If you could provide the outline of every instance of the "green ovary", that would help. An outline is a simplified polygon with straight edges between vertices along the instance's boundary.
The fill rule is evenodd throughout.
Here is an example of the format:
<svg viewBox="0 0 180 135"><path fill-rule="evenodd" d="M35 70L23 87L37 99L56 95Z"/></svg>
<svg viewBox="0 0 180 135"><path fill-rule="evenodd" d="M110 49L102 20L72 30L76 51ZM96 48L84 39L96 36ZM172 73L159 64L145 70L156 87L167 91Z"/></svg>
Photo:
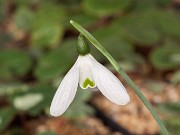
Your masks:
<svg viewBox="0 0 180 135"><path fill-rule="evenodd" d="M95 85L95 83L88 78L84 81L83 86L83 88L87 88L88 85L92 87L96 86Z"/></svg>

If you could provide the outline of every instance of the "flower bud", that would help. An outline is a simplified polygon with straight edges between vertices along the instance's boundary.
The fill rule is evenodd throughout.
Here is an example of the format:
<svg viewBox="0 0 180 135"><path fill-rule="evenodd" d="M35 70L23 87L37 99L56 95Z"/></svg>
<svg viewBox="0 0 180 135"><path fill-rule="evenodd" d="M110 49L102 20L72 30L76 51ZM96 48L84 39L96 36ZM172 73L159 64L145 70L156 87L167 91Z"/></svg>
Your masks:
<svg viewBox="0 0 180 135"><path fill-rule="evenodd" d="M85 41L84 37L81 33L78 38L78 43L76 47L77 48L77 52L80 53L78 54L84 56L90 53L90 47L89 46Z"/></svg>

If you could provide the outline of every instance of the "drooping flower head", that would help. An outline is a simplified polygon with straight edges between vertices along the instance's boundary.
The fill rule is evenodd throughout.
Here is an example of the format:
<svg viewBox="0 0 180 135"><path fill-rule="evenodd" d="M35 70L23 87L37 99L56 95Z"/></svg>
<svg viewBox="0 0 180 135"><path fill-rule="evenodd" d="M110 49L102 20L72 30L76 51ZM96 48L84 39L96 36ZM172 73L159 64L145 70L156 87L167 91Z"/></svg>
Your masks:
<svg viewBox="0 0 180 135"><path fill-rule="evenodd" d="M127 104L130 100L129 96L126 90L122 84L115 75L102 65L98 62L95 59L90 53L90 51L89 47L84 41L82 36L80 35L78 39L78 43L77 50L80 55L79 56L77 60L73 66L65 76L61 83L60 84L56 92L50 107L50 114L53 116L58 116L64 113L72 102L75 96L77 90L78 84L79 82L79 84L82 89L93 88L97 87L105 97L109 99L112 102L118 105L123 105Z"/></svg>

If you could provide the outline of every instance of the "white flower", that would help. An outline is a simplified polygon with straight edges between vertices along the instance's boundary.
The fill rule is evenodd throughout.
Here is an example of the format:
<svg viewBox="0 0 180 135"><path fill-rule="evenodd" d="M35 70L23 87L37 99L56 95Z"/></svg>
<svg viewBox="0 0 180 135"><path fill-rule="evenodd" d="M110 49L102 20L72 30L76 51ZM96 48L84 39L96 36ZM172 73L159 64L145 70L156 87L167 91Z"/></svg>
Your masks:
<svg viewBox="0 0 180 135"><path fill-rule="evenodd" d="M58 116L64 113L67 109L73 100L77 91L78 83L82 89L87 89L88 87L93 88L97 86L101 93L105 96L112 102L118 105L123 105L127 104L130 100L129 96L125 88L124 87L114 74L112 73L106 68L98 62L96 61L92 55L88 54L84 56L79 56L76 62L70 70L66 75L59 86L52 101L50 109L50 114L53 116Z"/></svg>

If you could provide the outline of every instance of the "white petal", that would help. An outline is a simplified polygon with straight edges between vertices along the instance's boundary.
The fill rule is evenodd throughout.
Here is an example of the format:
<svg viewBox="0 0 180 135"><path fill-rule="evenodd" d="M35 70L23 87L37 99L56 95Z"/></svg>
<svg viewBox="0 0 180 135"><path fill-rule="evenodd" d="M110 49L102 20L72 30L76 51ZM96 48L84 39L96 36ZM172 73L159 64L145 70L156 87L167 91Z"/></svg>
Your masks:
<svg viewBox="0 0 180 135"><path fill-rule="evenodd" d="M79 62L79 68L80 78L79 83L81 88L83 89L87 89L88 87L92 88L96 87L96 83L95 85L94 80L92 74L92 68L91 55L89 54L84 56L79 56L78 60Z"/></svg>
<svg viewBox="0 0 180 135"><path fill-rule="evenodd" d="M93 65L92 71L93 77L97 86L104 96L105 96L112 102L119 105L123 105L127 104L130 100L130 98L126 90L122 84L115 75L102 65L98 62L92 57L91 57Z"/></svg>
<svg viewBox="0 0 180 135"><path fill-rule="evenodd" d="M74 65L66 75L59 86L52 101L50 109L50 114L53 116L58 116L64 113L69 106L73 100L75 96L77 89L79 78L79 69L77 61Z"/></svg>

